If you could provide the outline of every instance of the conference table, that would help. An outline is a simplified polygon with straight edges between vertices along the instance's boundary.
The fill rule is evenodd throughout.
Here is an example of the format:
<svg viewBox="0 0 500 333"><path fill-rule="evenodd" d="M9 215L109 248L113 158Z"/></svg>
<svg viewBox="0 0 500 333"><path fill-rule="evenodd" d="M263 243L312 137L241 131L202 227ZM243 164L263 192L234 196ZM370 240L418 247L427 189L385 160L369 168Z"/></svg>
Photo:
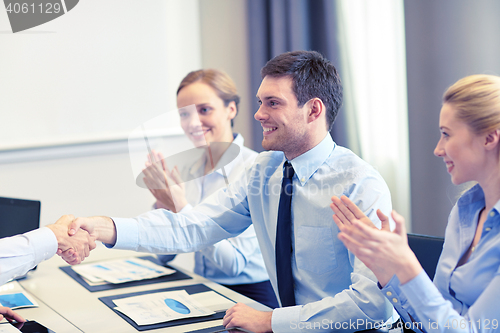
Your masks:
<svg viewBox="0 0 500 333"><path fill-rule="evenodd" d="M62 270L60 266L68 266L58 255L39 264L36 270L29 273L27 278L19 281L21 285L38 303L40 307L15 310L25 318L37 321L57 333L85 332L108 333L114 333L139 332L135 328L102 302L99 298L166 288L203 284L224 296L236 302L244 303L258 310L269 310L269 308L229 289L184 269L172 264L172 267L183 273L189 275L192 279L147 284L123 288L91 292L85 288ZM85 263L96 262L104 260L143 256L148 254L130 251L108 249L100 244L85 261ZM203 322L183 324L165 328L147 330L143 332L186 332L195 331L222 325L222 318Z"/></svg>

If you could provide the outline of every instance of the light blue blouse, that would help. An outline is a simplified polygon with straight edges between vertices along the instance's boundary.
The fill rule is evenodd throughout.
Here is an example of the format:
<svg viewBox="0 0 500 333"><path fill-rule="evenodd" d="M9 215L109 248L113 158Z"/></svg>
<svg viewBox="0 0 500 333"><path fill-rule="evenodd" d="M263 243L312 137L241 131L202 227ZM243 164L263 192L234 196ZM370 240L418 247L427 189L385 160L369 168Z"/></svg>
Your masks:
<svg viewBox="0 0 500 333"><path fill-rule="evenodd" d="M391 201L389 188L376 170L347 149L336 145L328 134L321 143L291 161L294 168L292 207L292 237L293 247L292 266L297 306L273 309L272 328L274 332L329 332L337 328L347 333L364 329L367 324L375 322L382 323L392 316L393 308L378 288L374 274L347 249L337 237L339 231L333 220L330 205L332 196L346 195L373 221L380 223L376 215L376 210L391 211ZM276 293L277 289L275 258L275 245L278 208L285 157L283 152L272 151L259 154L248 173L231 183L228 190L224 188L216 192L188 212L176 214L162 209L151 211L132 219L114 218L117 234L117 240L114 248L151 252L193 252L226 238L234 237L248 228L253 223L271 282Z"/></svg>
<svg viewBox="0 0 500 333"><path fill-rule="evenodd" d="M408 324L406 326L413 329L418 328L428 332L500 332L500 200L489 213L483 228L481 238L467 262L459 267L456 266L464 253L469 249L474 237L480 212L485 206L484 192L479 185L475 185L461 197L451 211L445 236L445 240L442 253L438 263L433 284L424 271L415 278L404 285L400 285L396 276L382 290ZM415 324L411 324L409 314L413 317Z"/></svg>

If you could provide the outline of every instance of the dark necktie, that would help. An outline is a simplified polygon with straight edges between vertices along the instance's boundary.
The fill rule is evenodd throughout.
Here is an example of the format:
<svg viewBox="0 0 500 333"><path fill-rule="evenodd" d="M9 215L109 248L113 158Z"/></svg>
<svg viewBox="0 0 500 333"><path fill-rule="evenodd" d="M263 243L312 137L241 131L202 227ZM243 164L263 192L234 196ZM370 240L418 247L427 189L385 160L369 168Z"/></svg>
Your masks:
<svg viewBox="0 0 500 333"><path fill-rule="evenodd" d="M277 224L276 243L276 264L278 288L281 303L283 307L295 305L294 286L291 263L293 248L292 250L291 213L291 203L293 188L293 183L292 178L294 174L294 169L290 163L286 160L284 167L284 172L280 197Z"/></svg>

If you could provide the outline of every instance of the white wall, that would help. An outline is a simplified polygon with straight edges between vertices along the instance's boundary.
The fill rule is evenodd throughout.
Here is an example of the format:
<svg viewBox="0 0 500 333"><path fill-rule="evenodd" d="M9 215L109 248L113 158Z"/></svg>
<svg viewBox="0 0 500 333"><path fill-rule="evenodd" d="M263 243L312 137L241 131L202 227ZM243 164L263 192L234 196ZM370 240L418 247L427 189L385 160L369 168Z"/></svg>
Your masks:
<svg viewBox="0 0 500 333"><path fill-rule="evenodd" d="M73 214L77 216L105 215L119 217L132 217L148 210L154 200L149 191L136 186L130 163L126 140L108 143L4 152L0 152L0 196L41 200L42 206L41 225L53 223L63 214ZM200 9L202 40L202 67L223 68L235 81L242 97L242 106L236 122L235 130L242 133L250 143L248 121L253 121L253 110L249 110L249 104L254 102L253 95L248 98L246 17L245 15L246 1L211 0L200 2ZM193 267L192 256L182 255L174 261L185 268ZM167 93L176 94L173 89ZM96 123L101 120L96 116ZM194 41L184 41L189 44Z"/></svg>
<svg viewBox="0 0 500 333"><path fill-rule="evenodd" d="M125 138L128 132L145 121L162 113L176 108L175 95L168 93L175 89L185 73L201 65L198 0L169 1L159 0L142 1L138 0L82 0L68 13L50 22L16 34L8 33L1 34L0 71L0 105L1 115L0 128L0 149L10 149ZM9 29L9 24L6 12L0 9L0 31Z"/></svg>

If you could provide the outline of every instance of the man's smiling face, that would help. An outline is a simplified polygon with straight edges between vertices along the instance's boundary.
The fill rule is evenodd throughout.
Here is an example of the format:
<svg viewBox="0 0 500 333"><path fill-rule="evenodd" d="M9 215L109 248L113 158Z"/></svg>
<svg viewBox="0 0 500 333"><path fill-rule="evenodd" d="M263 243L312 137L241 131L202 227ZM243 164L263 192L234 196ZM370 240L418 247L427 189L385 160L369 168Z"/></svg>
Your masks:
<svg viewBox="0 0 500 333"><path fill-rule="evenodd" d="M298 101L293 90L293 83L291 78L287 76L277 77L265 76L256 95L260 106L254 117L260 122L263 128L263 138L262 145L264 149L269 150L283 151L288 159L292 159L308 150L303 147L307 145L307 117L308 103L305 103L302 108L298 106Z"/></svg>

